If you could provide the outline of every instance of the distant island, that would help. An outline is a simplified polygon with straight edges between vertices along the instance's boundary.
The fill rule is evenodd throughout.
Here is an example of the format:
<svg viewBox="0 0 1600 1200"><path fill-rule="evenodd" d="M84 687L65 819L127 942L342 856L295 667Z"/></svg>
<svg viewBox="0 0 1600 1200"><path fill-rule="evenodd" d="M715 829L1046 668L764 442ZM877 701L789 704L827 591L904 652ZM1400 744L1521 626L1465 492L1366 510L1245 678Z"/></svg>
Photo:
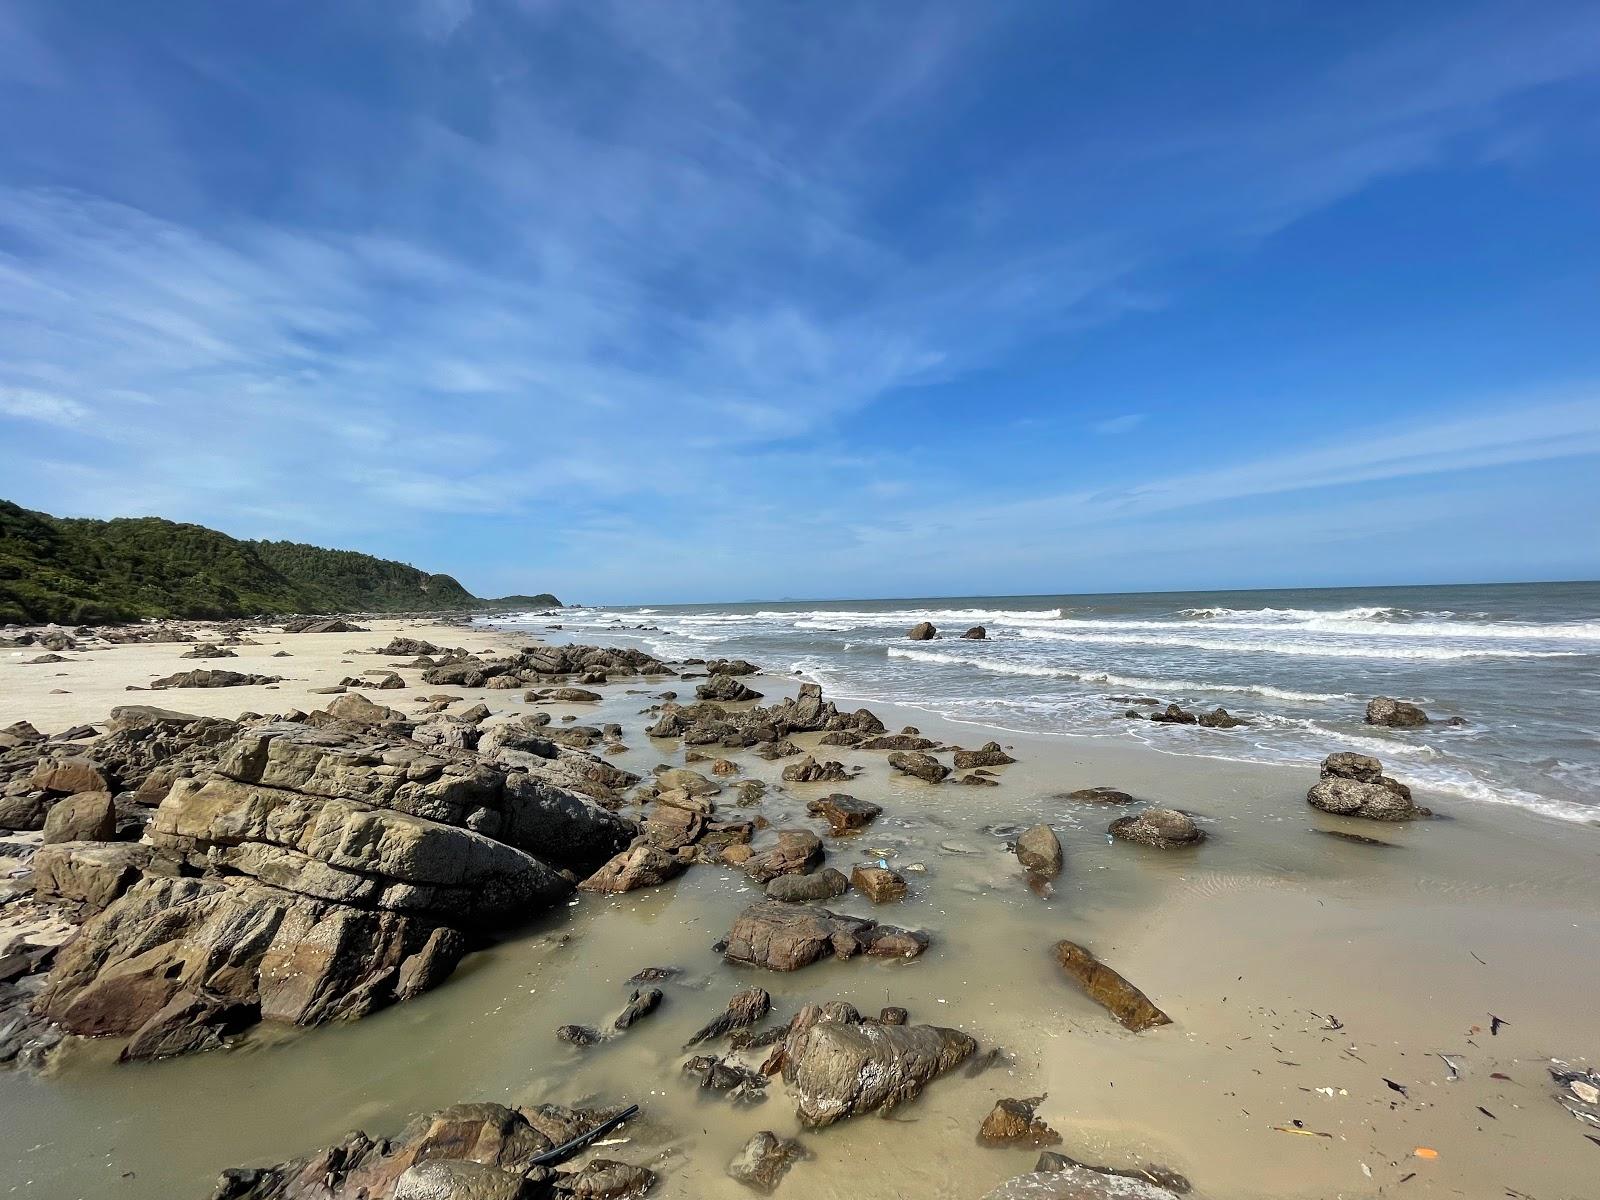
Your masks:
<svg viewBox="0 0 1600 1200"><path fill-rule="evenodd" d="M550 593L487 599L474 596L453 577L356 552L285 541L243 541L204 526L150 517L104 520L56 517L0 500L0 623L75 623L160 618L216 619L259 614L431 611L560 607L560 601Z"/></svg>

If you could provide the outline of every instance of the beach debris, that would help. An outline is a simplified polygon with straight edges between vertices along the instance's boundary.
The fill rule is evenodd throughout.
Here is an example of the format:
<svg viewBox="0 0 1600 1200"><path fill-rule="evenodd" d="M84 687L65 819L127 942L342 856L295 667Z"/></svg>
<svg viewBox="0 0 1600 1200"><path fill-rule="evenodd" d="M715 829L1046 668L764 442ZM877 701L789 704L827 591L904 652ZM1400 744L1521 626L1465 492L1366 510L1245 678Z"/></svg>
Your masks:
<svg viewBox="0 0 1600 1200"><path fill-rule="evenodd" d="M1055 943L1053 953L1059 965L1082 989L1087 995L1108 1010L1118 1022L1131 1031L1136 1032L1171 1023L1171 1018L1151 1002L1145 994L1113 969L1097 959L1091 951L1069 939Z"/></svg>
<svg viewBox="0 0 1600 1200"><path fill-rule="evenodd" d="M1480 1105L1476 1106L1478 1111L1493 1120L1499 1120L1490 1110Z"/></svg>
<svg viewBox="0 0 1600 1200"><path fill-rule="evenodd" d="M1449 1073L1448 1082L1454 1082L1460 1080L1460 1072L1451 1058L1445 1054L1439 1053L1436 1055L1444 1062Z"/></svg>
<svg viewBox="0 0 1600 1200"><path fill-rule="evenodd" d="M1505 1026L1509 1026L1509 1022L1493 1014L1489 1014L1491 1021L1490 1031L1492 1036L1497 1036L1501 1027Z"/></svg>
<svg viewBox="0 0 1600 1200"><path fill-rule="evenodd" d="M1413 1155L1419 1159L1428 1160L1436 1160L1439 1156L1438 1151L1430 1147L1419 1146L1413 1149Z"/></svg>
<svg viewBox="0 0 1600 1200"><path fill-rule="evenodd" d="M1557 1094L1556 1099L1574 1118L1591 1125L1600 1126L1600 1073L1592 1069L1576 1069L1561 1060L1551 1060L1549 1075L1563 1091Z"/></svg>
<svg viewBox="0 0 1600 1200"><path fill-rule="evenodd" d="M1297 1120L1290 1124L1272 1126L1273 1131L1294 1135L1317 1138L1332 1139L1334 1135L1330 1133L1309 1129L1301 1122Z"/></svg>
<svg viewBox="0 0 1600 1200"><path fill-rule="evenodd" d="M1406 1086L1384 1077L1383 1081L1389 1089L1398 1093L1404 1097L1409 1098Z"/></svg>

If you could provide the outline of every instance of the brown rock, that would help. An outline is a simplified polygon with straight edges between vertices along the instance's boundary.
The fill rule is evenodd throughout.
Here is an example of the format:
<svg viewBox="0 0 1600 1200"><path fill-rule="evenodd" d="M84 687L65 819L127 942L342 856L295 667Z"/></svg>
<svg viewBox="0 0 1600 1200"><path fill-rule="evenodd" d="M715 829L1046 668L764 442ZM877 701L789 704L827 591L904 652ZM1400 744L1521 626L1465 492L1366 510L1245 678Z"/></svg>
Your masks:
<svg viewBox="0 0 1600 1200"><path fill-rule="evenodd" d="M907 634L908 639L919 641L931 640L937 637L937 630L932 623L925 621L917 624L910 629Z"/></svg>
<svg viewBox="0 0 1600 1200"><path fill-rule="evenodd" d="M950 774L950 769L939 762L930 755L915 751L897 751L889 754L888 763L898 772L916 777L930 784L937 784Z"/></svg>
<svg viewBox="0 0 1600 1200"><path fill-rule="evenodd" d="M1041 824L1030 827L1017 837L1016 852L1019 862L1027 871L1046 876L1054 876L1060 873L1063 863L1063 852L1058 837L1048 825Z"/></svg>
<svg viewBox="0 0 1600 1200"><path fill-rule="evenodd" d="M76 793L55 803L49 810L44 823L43 842L49 844L72 842L104 842L112 840L116 833L116 811L111 794L105 790Z"/></svg>
<svg viewBox="0 0 1600 1200"><path fill-rule="evenodd" d="M1001 1099L984 1120L977 1135L980 1144L991 1146L1028 1146L1039 1148L1060 1143L1061 1136L1043 1121L1035 1116L1036 1107L1043 1097L1028 1099Z"/></svg>
<svg viewBox="0 0 1600 1200"><path fill-rule="evenodd" d="M1054 953L1059 965L1082 989L1087 995L1108 1010L1118 1022L1131 1031L1136 1032L1171 1023L1171 1019L1147 999L1145 994L1108 966L1099 961L1090 951L1074 942L1063 940L1055 944Z"/></svg>
<svg viewBox="0 0 1600 1200"><path fill-rule="evenodd" d="M893 870L872 865L856 865L851 873L851 884L874 903L879 904L902 900L908 891L905 879Z"/></svg>

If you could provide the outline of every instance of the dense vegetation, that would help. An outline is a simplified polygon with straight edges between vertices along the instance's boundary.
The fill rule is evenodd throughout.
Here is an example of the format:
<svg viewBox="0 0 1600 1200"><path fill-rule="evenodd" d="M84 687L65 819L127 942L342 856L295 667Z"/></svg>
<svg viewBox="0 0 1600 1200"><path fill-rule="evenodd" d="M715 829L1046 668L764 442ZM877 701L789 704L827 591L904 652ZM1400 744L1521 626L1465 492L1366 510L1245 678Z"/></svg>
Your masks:
<svg viewBox="0 0 1600 1200"><path fill-rule="evenodd" d="M454 578L363 554L288 542L242 541L206 527L154 518L102 520L57 518L0 500L0 622L55 622L74 623L158 617L215 618L260 614L469 609L495 604L472 596ZM553 596L521 598L534 607L559 604Z"/></svg>

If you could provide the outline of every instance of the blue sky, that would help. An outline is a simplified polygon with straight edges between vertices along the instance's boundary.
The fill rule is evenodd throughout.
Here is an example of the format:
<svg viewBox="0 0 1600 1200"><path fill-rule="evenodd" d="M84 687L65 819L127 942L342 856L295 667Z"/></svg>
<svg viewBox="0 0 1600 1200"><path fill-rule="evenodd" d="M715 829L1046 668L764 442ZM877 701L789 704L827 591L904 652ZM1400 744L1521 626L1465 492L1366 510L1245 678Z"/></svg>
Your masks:
<svg viewBox="0 0 1600 1200"><path fill-rule="evenodd" d="M0 495L62 515L157 515L390 555L455 574L480 594L549 589L590 603L1597 577L1600 556L1600 9L1591 3L866 4L349 0L334 4L11 0L0 17Z"/></svg>

